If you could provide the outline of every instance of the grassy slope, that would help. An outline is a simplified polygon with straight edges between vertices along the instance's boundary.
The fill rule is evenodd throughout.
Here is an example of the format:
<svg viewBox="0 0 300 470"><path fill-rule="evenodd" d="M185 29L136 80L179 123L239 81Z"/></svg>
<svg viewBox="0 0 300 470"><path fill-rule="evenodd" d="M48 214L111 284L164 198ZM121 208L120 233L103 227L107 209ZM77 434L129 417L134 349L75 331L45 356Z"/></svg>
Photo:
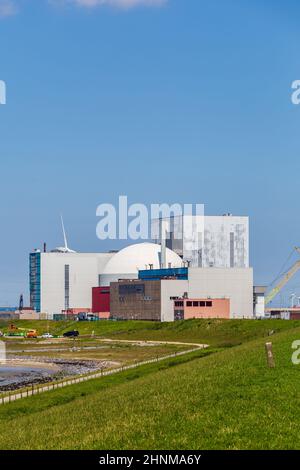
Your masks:
<svg viewBox="0 0 300 470"><path fill-rule="evenodd" d="M74 328L78 329L81 334L91 334L93 330L96 335L113 339L152 340L194 342L205 343L215 346L225 347L237 345L254 338L263 337L267 337L270 331L276 332L295 328L300 325L300 321L266 320L262 321L244 320L240 321L236 320L194 320L169 323L149 322L138 321L118 322L109 321L91 322L67 322L27 321L26 320L14 322L17 326L25 328L36 328L40 334L48 330L52 333L57 334L61 334L65 331ZM0 330L7 331L9 323L0 321Z"/></svg>
<svg viewBox="0 0 300 470"><path fill-rule="evenodd" d="M78 392L68 403L34 411L29 415L22 416L22 411L17 411L14 407L23 408L23 413L28 413L29 400L9 405L0 410L6 417L1 423L0 448L48 448L129 449L134 448L157 449L163 448L170 449L224 448L228 449L271 448L300 448L300 428L298 420L300 409L300 367L291 364L291 342L300 338L300 328L279 333L272 337L276 359L276 369L267 369L265 362L264 345L265 339L261 338L163 371L157 371L122 381L122 377L118 376L119 383L113 383L98 390L96 381L85 386L92 387L85 397L79 397L78 393L82 386L71 387ZM52 391L47 399L51 401Z"/></svg>

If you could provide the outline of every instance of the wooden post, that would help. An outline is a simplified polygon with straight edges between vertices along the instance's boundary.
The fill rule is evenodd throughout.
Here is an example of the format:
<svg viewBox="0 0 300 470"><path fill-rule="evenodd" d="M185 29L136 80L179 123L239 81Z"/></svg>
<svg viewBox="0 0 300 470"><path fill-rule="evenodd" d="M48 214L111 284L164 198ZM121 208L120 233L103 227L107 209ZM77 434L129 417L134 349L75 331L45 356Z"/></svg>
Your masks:
<svg viewBox="0 0 300 470"><path fill-rule="evenodd" d="M275 362L273 353L272 344L273 343L269 342L265 344L265 348L266 352L267 360L268 367L273 368L275 367Z"/></svg>

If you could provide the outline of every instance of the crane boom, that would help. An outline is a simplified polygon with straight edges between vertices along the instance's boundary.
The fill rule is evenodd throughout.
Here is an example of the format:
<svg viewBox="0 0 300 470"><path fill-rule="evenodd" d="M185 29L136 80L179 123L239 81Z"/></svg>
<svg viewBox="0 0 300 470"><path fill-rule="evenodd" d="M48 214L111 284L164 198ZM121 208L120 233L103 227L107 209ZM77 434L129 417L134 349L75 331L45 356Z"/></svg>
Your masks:
<svg viewBox="0 0 300 470"><path fill-rule="evenodd" d="M16 330L25 331L37 331L31 328L25 328L17 327L16 325L12 324L9 325L9 330L12 331L18 331Z"/></svg>
<svg viewBox="0 0 300 470"><path fill-rule="evenodd" d="M268 305L288 282L300 269L300 260L299 260L294 263L294 264L285 274L271 291L266 295L265 300L265 305ZM294 249L300 253L300 248L297 247Z"/></svg>

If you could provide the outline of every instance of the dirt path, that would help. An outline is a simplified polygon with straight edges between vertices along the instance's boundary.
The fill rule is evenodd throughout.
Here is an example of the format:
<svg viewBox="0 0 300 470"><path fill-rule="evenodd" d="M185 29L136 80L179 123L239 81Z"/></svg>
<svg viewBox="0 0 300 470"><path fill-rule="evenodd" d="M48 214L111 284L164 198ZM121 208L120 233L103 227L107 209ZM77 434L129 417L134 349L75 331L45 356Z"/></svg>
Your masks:
<svg viewBox="0 0 300 470"><path fill-rule="evenodd" d="M196 343L190 343L174 341L167 341L147 340L125 340L111 339L107 338L100 341L107 342L111 342L128 343L140 345L177 345L194 346L203 349L209 347L209 345Z"/></svg>

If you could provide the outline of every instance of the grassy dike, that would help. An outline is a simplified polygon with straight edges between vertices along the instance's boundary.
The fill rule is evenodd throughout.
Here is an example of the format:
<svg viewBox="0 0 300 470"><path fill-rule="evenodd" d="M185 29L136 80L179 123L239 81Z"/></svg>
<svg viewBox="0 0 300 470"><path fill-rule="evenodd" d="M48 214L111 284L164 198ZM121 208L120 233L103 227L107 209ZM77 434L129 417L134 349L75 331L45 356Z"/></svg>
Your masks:
<svg viewBox="0 0 300 470"><path fill-rule="evenodd" d="M87 322L61 321L57 322L49 321L17 321L13 323L20 328L32 328L37 330L39 335L48 331L55 335L61 335L66 331L73 329L77 329L81 335L90 335L94 332L95 335L103 338L137 340L178 341L194 343L204 343L214 347L230 347L238 345L250 340L261 337L268 337L270 333L276 333L281 331L290 330L300 326L300 321L268 320L255 321L251 320L203 320L195 320L181 321L169 323L138 321L109 321ZM4 321L0 321L0 330L7 333L10 322Z"/></svg>
<svg viewBox="0 0 300 470"><path fill-rule="evenodd" d="M205 449L300 449L300 367L291 363L292 341L300 339L300 328L291 328L292 324L288 327L277 328L277 332L272 335L276 364L275 370L266 367L264 347L266 337L262 326L255 332L253 340L247 340L241 345L216 351L200 351L190 357L179 358L159 364L155 364L104 379L97 380L6 405L0 408L0 449ZM244 327L245 333L242 337L249 338L247 321ZM239 325L238 330L241 335L243 327ZM263 322L252 322L254 326ZM205 355L199 359L198 354Z"/></svg>

